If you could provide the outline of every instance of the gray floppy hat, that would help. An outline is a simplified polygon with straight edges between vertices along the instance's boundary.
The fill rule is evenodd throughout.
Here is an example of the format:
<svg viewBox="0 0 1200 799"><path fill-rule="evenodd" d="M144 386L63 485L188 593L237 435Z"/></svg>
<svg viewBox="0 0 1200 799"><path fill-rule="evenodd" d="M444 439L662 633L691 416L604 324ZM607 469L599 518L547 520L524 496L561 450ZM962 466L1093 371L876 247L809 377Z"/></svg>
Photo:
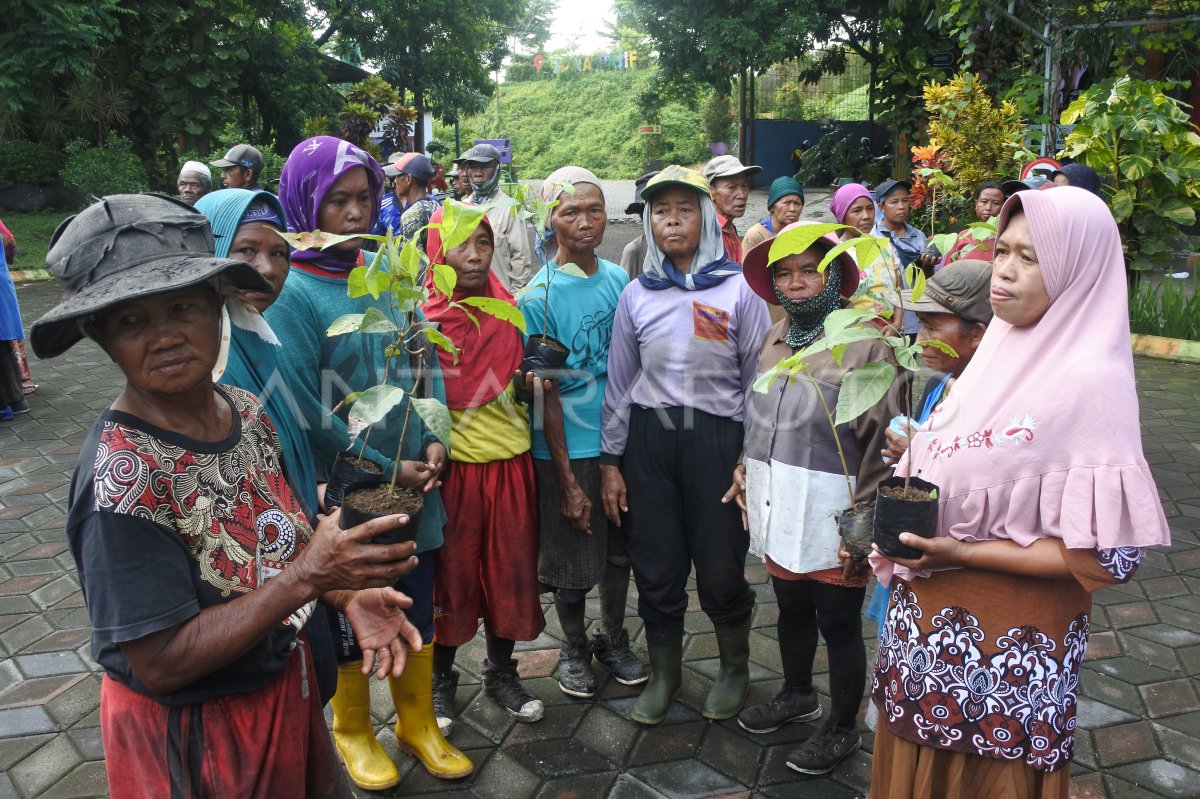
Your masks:
<svg viewBox="0 0 1200 799"><path fill-rule="evenodd" d="M179 200L159 195L144 194L107 196L62 223L52 236L46 261L50 271L63 290L63 299L32 325L30 339L33 350L41 359L60 355L84 337L79 322L105 309L132 300L189 287L222 275L238 288L248 290L270 290L270 284L248 263L214 256L214 238L207 217Z"/></svg>

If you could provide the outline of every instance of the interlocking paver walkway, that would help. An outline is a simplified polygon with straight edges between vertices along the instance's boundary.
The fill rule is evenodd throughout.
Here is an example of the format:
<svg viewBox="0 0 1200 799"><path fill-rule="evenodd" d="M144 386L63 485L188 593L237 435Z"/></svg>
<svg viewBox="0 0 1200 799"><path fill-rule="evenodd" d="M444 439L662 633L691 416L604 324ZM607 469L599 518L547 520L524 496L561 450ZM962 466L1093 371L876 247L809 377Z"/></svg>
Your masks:
<svg viewBox="0 0 1200 799"><path fill-rule="evenodd" d="M799 778L783 761L791 746L812 732L812 725L792 725L766 736L749 736L733 722L711 723L697 712L716 667L716 647L710 624L694 600L687 618L685 688L664 725L645 729L627 720L635 690L606 679L595 701L571 700L554 683L559 629L551 612L546 633L518 653L532 689L547 703L546 719L535 725L518 725L479 693L478 673L484 650L479 640L463 648L459 660L466 673L457 697L462 716L451 738L477 762L476 776L461 783L437 782L394 747L386 689L377 684L372 699L381 739L406 772L400 787L386 795L515 799L672 797L848 797L865 795L869 783L871 741L827 778ZM0 428L0 797L86 797L106 795L98 716L99 674L88 653L88 622L63 531L67 483L83 434L119 391L119 373L97 347L85 342L60 359L33 363L41 390L30 399L31 413ZM1146 455L1154 470L1175 540L1171 548L1149 554L1133 583L1096 593L1091 641L1083 673L1073 787L1078 797L1200 797L1200 599L1200 367L1138 358L1137 364ZM747 564L747 573L759 597L752 636L753 660L751 702L769 698L781 682L773 597L762 565ZM26 321L34 320L58 298L54 286L38 285L18 289ZM818 688L828 690L823 651L818 654ZM631 600L629 623L642 647L641 629Z"/></svg>

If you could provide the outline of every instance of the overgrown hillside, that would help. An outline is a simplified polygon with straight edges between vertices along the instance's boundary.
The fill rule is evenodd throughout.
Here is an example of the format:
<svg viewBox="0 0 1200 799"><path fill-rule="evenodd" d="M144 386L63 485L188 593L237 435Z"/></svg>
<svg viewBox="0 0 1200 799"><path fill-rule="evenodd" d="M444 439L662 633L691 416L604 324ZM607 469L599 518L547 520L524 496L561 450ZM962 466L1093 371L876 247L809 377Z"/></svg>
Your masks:
<svg viewBox="0 0 1200 799"><path fill-rule="evenodd" d="M465 150L475 138L511 138L514 142L514 162L521 178L540 178L566 163L587 167L603 178L628 179L641 174L647 137L636 132L641 124L662 124L664 152L661 158L668 163L695 163L709 158L699 109L672 102L664 105L659 119L643 119L636 102L649 74L639 71L568 72L521 82L507 82L500 87L501 124L497 123L495 98L484 113L462 119L461 140ZM453 127L437 126L435 137L453 145Z"/></svg>

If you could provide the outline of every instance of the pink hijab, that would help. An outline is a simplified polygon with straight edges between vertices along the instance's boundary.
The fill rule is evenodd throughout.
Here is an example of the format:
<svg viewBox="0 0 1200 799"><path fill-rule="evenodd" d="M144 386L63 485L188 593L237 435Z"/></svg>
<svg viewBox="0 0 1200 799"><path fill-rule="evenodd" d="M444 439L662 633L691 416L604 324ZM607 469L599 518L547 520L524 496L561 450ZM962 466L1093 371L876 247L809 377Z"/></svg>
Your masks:
<svg viewBox="0 0 1200 799"><path fill-rule="evenodd" d="M861 197L866 197L874 203L874 199L870 191L863 184L851 183L842 186L835 191L831 198L830 205L830 211L838 223L843 223L845 215L851 204Z"/></svg>
<svg viewBox="0 0 1200 799"><path fill-rule="evenodd" d="M1019 328L994 317L975 355L943 406L930 417L930 430L914 434L910 450L899 467L941 486L939 534L966 540L1010 539L1026 546L1043 537L1061 538L1068 548L1095 549L1169 545L1169 533L1153 477L1143 455L1129 330L1126 280L1119 232L1109 209L1099 197L1076 187L1061 187L1049 192L1022 192L1011 197L1000 212L999 233L1003 233L1014 212L1025 212L1051 305L1038 323Z"/></svg>

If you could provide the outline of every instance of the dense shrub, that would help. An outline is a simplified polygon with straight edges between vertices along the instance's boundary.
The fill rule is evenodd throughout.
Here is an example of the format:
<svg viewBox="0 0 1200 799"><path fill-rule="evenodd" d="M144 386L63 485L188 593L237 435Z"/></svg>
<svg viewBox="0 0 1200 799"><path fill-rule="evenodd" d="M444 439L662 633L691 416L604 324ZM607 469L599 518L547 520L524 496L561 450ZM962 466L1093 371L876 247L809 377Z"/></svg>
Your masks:
<svg viewBox="0 0 1200 799"><path fill-rule="evenodd" d="M88 197L122 193L133 193L147 191L149 187L146 171L139 158L133 153L131 139L111 133L102 146L95 146L82 139L70 142L66 148L68 158L61 172L64 183Z"/></svg>
<svg viewBox="0 0 1200 799"><path fill-rule="evenodd" d="M581 72L564 70L554 78L501 84L501 121L497 121L494 98L483 113L463 117L461 124L461 145L464 150L476 139L508 137L514 141L514 164L520 178L542 178L561 165L574 164L590 168L603 178L633 178L640 174L651 143L655 145L654 157L670 162L692 164L710 158L699 109L672 101L663 105L656 119L645 118L638 106L638 98L646 84L648 71L638 70ZM662 136L643 136L636 131L643 124L662 124ZM454 127L438 125L434 135L442 141L453 141Z"/></svg>
<svg viewBox="0 0 1200 799"><path fill-rule="evenodd" d="M38 186L48 186L57 184L59 172L63 164L63 156L43 144L22 140L0 141L0 186L8 186L20 183Z"/></svg>

